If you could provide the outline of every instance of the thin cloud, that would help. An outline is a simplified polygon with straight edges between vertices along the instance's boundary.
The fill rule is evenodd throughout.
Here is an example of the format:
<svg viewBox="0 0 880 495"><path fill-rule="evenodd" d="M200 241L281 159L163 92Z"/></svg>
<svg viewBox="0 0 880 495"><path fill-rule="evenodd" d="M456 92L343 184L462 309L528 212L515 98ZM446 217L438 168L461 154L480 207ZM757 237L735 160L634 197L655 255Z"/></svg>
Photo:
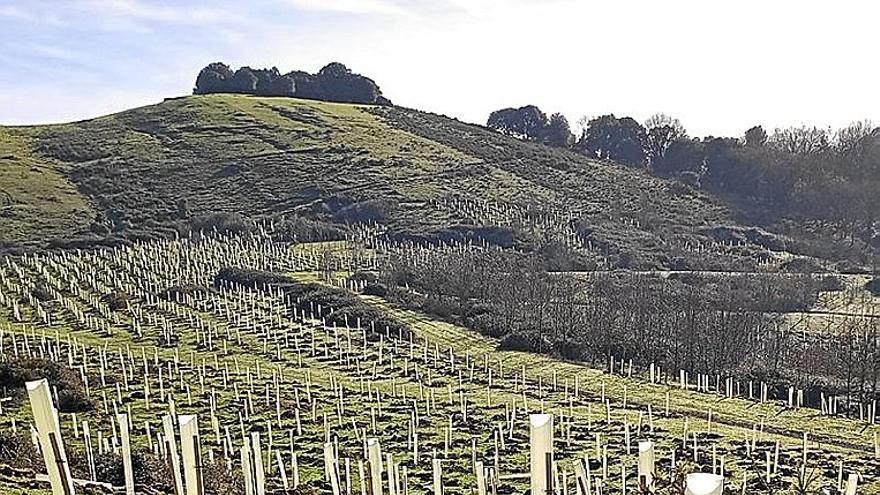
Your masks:
<svg viewBox="0 0 880 495"><path fill-rule="evenodd" d="M210 23L234 21L239 18L240 13L231 8L209 8L183 5L164 5L150 4L137 0L89 0L83 5L95 15L122 18L138 21L144 21L160 23Z"/></svg>
<svg viewBox="0 0 880 495"><path fill-rule="evenodd" d="M288 4L298 9L305 10L352 14L378 14L410 17L417 16L417 11L405 2L396 2L388 0L323 0L319 1L309 0L286 0Z"/></svg>

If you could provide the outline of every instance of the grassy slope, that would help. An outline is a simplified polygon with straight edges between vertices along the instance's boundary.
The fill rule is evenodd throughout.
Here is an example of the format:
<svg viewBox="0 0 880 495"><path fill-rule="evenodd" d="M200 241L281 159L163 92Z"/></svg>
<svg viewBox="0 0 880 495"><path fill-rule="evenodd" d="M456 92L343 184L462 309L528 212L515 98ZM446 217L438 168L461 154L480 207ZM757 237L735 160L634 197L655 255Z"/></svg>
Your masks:
<svg viewBox="0 0 880 495"><path fill-rule="evenodd" d="M75 184L81 195L70 194L69 202L93 202L100 221L118 232L112 235L128 238L170 236L174 227L194 216L217 211L232 211L255 217L295 212L326 217L342 204L380 198L393 200L387 223L393 231L430 232L461 223L476 223L466 212L436 209L430 201L454 196L575 212L593 230L593 242L607 253L625 253L664 263L681 252L682 246L711 241L702 230L711 225L733 223L726 209L702 194L624 167L589 160L577 154L511 139L449 118L398 108L390 109L282 98L264 98L236 95L208 95L181 98L84 122L31 128L5 128L0 136L33 135L32 139L16 143L21 156L28 156L45 167L54 162L63 165L64 176L56 181L68 192ZM44 217L55 229L33 229L23 233L0 227L0 239L41 243L52 237L82 238L81 245L100 241L87 233L86 215L79 215L75 224ZM20 221L28 222L51 205L35 194L20 201L27 206Z"/></svg>
<svg viewBox="0 0 880 495"><path fill-rule="evenodd" d="M0 241L16 241L41 237L51 237L84 228L90 222L93 212L88 200L78 193L75 187L64 175L68 167L46 160L33 152L35 133L33 129L13 129L0 127L0 226Z"/></svg>

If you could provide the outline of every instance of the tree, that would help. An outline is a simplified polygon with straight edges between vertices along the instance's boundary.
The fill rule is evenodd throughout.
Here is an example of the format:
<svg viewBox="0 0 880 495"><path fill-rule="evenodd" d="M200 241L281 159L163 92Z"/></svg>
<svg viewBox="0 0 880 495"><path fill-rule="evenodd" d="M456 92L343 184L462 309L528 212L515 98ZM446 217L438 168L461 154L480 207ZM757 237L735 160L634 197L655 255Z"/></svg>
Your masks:
<svg viewBox="0 0 880 495"><path fill-rule="evenodd" d="M605 115L591 120L581 139L576 146L579 151L600 158L606 158L634 166L643 165L646 159L645 152L647 141L647 134L644 127L630 117L626 117L619 119L612 115Z"/></svg>
<svg viewBox="0 0 880 495"><path fill-rule="evenodd" d="M285 75L274 79L271 83L266 94L269 96L295 96L297 88L293 78Z"/></svg>
<svg viewBox="0 0 880 495"><path fill-rule="evenodd" d="M704 158L706 170L706 183L714 188L721 190L735 189L740 190L737 186L741 181L741 171L735 158L734 151L740 144L737 139L729 138L706 137L703 142L705 156Z"/></svg>
<svg viewBox="0 0 880 495"><path fill-rule="evenodd" d="M671 142L660 160L652 163L652 174L669 177L678 177L687 171L690 184L695 184L694 178L699 178L704 172L703 168L705 160L705 150L701 140L684 137L680 137Z"/></svg>
<svg viewBox="0 0 880 495"><path fill-rule="evenodd" d="M321 69L315 77L319 90L320 99L331 101L358 103L375 103L381 95L378 87L372 79L353 73L344 65L334 61Z"/></svg>
<svg viewBox="0 0 880 495"><path fill-rule="evenodd" d="M271 92L272 85L275 80L281 77L280 73L276 67L272 67L271 69L251 69L257 80L255 90L257 95L272 96Z"/></svg>
<svg viewBox="0 0 880 495"><path fill-rule="evenodd" d="M816 127L801 126L775 130L769 141L775 148L788 153L796 155L804 155L821 152L827 150L830 146L829 130Z"/></svg>
<svg viewBox="0 0 880 495"><path fill-rule="evenodd" d="M548 126L548 120L545 114L537 107L533 105L528 105L518 108L507 108L495 111L491 113L487 121L487 127L504 134L526 139L538 140L543 138L545 128ZM557 120L556 126L560 126L562 124ZM567 121L565 121L565 126L567 126Z"/></svg>
<svg viewBox="0 0 880 495"><path fill-rule="evenodd" d="M670 127L672 128L676 138L685 137L687 133L684 127L678 119L662 113L657 113L649 117L645 122L644 127L648 130L659 127Z"/></svg>
<svg viewBox="0 0 880 495"><path fill-rule="evenodd" d="M854 121L847 126L838 130L835 134L834 141L834 147L836 152L842 155L851 155L863 152L866 144L868 143L868 138L875 134L879 135L880 128L875 128L870 120Z"/></svg>
<svg viewBox="0 0 880 495"><path fill-rule="evenodd" d="M550 118L542 133L542 141L547 144L562 147L570 147L574 140L574 137L570 129L569 124L565 116L560 113L554 113Z"/></svg>
<svg viewBox="0 0 880 495"><path fill-rule="evenodd" d="M744 137L744 143L746 147L753 148L763 147L768 141L768 136L765 130L759 125L752 127L745 132Z"/></svg>
<svg viewBox="0 0 880 495"><path fill-rule="evenodd" d="M232 79L233 73L229 66L220 62L214 62L203 68L198 74L195 87L192 92L195 94L204 94L228 91L228 81Z"/></svg>
<svg viewBox="0 0 880 495"><path fill-rule="evenodd" d="M647 131L646 149L645 150L648 163L652 168L658 165L663 159L670 145L677 139L686 137L686 131L678 119L669 116L661 113L657 113L648 119L645 123L645 127Z"/></svg>
<svg viewBox="0 0 880 495"><path fill-rule="evenodd" d="M229 87L230 92L250 94L255 94L257 82L258 81L257 77L249 67L242 67L236 71L231 80Z"/></svg>

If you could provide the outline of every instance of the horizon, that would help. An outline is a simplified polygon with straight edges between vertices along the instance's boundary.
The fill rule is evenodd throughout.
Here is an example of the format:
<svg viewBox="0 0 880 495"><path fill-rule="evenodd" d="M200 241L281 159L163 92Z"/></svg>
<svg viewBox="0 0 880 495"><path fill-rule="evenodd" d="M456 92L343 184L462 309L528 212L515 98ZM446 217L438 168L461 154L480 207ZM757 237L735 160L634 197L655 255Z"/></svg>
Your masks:
<svg viewBox="0 0 880 495"><path fill-rule="evenodd" d="M484 125L491 110L535 104L548 114L562 112L575 129L580 116L627 115L641 122L659 111L679 119L692 136L738 136L755 124L768 129L801 125L838 128L857 120L880 121L880 104L874 85L880 72L869 60L878 37L871 25L880 13L880 6L846 2L848 8L834 8L823 2L762 4L754 1L714 3L683 2L671 7L633 0L612 5L561 0L540 3L452 0L427 4L404 0L329 0L318 3L305 0L263 0L242 5L229 2L154 2L143 0L77 0L65 3L11 0L0 2L0 20L6 28L0 42L0 125L25 125L67 122L92 118L191 94L198 70L212 62L313 72L335 60L376 81L385 95L397 104ZM562 68L567 77L548 77ZM744 25L753 30L743 39Z"/></svg>

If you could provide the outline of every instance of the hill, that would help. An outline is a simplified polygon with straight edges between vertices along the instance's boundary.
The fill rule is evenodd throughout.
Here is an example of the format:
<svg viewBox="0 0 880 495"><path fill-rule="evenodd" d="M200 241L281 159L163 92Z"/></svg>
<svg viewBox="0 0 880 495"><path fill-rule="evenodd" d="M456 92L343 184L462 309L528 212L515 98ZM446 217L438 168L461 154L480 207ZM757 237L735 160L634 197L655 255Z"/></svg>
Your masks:
<svg viewBox="0 0 880 495"><path fill-rule="evenodd" d="M563 268L580 267L751 270L769 262L779 266L791 260L791 254L837 259L849 256L845 249L818 249L812 242L792 239L738 223L729 207L696 189L609 162L590 159L572 152L522 141L449 118L410 109L243 95L215 94L184 97L91 120L59 125L0 128L3 217L0 240L7 253L47 247L89 247L171 237L196 229L240 230L250 228L249 220L260 221L286 236L334 238L351 223L378 225L392 238L422 240L468 239L544 251Z"/></svg>

